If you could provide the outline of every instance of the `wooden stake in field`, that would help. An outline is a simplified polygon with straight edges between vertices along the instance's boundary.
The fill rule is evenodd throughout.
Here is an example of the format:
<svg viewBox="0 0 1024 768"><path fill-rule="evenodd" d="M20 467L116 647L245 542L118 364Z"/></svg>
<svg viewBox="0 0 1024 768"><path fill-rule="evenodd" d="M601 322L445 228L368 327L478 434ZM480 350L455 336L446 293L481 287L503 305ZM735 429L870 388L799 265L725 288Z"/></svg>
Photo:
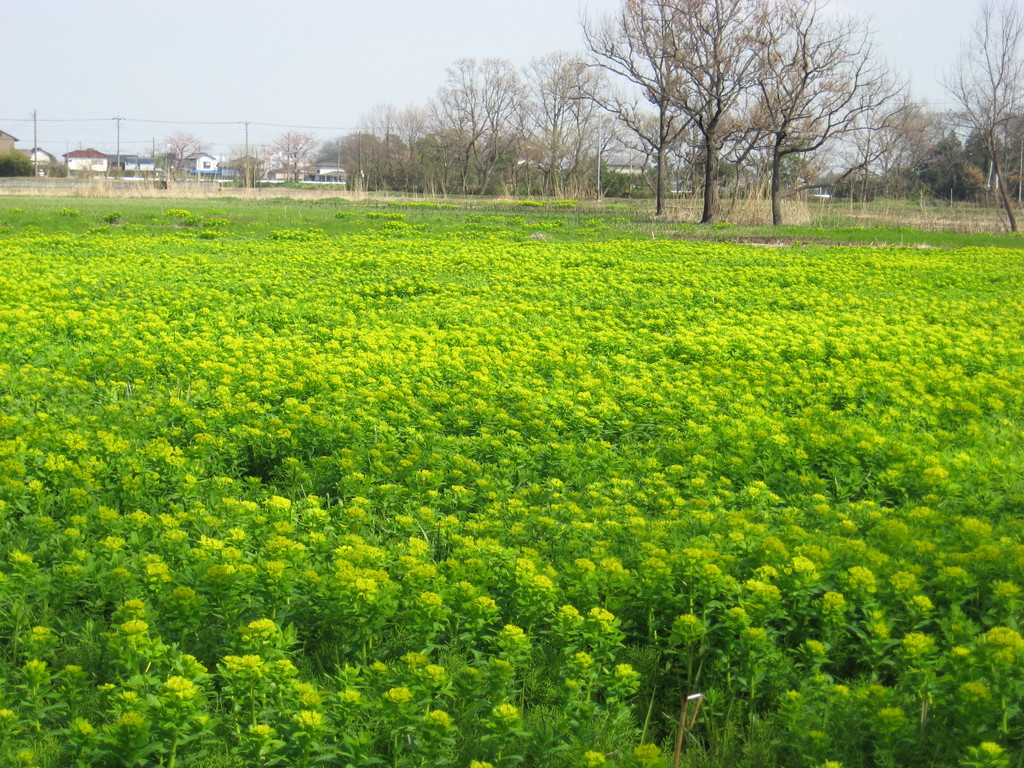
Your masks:
<svg viewBox="0 0 1024 768"><path fill-rule="evenodd" d="M673 761L673 768L679 768L685 736L693 730L702 702L702 693L696 693L688 696L683 700L679 717Z"/></svg>

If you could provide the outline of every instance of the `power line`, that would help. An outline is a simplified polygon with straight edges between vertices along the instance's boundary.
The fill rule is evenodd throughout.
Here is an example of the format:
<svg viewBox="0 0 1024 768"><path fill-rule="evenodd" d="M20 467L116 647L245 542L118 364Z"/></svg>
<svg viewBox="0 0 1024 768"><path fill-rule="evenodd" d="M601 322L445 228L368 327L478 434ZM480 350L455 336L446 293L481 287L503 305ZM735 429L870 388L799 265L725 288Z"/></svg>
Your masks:
<svg viewBox="0 0 1024 768"><path fill-rule="evenodd" d="M250 122L250 125L265 127L288 128L310 130L348 130L355 131L360 129L355 126L321 126L299 125L294 125L270 123Z"/></svg>
<svg viewBox="0 0 1024 768"><path fill-rule="evenodd" d="M110 118L39 118L37 122L108 122ZM18 122L30 122L34 119L30 117L28 118L0 118L0 121L7 123Z"/></svg>
<svg viewBox="0 0 1024 768"><path fill-rule="evenodd" d="M127 123L142 124L183 125L240 126L250 125L254 126L292 129L315 130L358 130L358 126L332 126L287 124L241 120L233 121L208 121L151 119L121 117L116 119L120 119ZM108 122L111 118L40 118L37 122L54 123L97 122ZM8 123L25 122L31 122L33 118L0 118L0 122Z"/></svg>
<svg viewBox="0 0 1024 768"><path fill-rule="evenodd" d="M156 124L170 124L199 125L243 125L245 121L194 121L172 120L160 120L129 118L124 118L129 122L135 123Z"/></svg>

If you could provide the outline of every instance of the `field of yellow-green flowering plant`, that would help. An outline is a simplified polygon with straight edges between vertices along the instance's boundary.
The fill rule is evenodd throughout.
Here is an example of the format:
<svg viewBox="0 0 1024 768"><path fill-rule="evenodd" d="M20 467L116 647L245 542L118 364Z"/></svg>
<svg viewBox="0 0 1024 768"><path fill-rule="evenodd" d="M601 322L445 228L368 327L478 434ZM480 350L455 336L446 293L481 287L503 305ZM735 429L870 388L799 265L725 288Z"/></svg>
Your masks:
<svg viewBox="0 0 1024 768"><path fill-rule="evenodd" d="M780 248L613 237L573 243L499 230L434 233L393 215L370 219L365 230L337 236L306 227L252 233L235 231L226 220L195 227L175 208L175 226L100 226L69 234L13 225L0 230L0 766L305 766L481 768L606 766L987 767L1024 765L1024 268L1020 250L800 246ZM674 755L681 701L699 691L704 705Z"/></svg>

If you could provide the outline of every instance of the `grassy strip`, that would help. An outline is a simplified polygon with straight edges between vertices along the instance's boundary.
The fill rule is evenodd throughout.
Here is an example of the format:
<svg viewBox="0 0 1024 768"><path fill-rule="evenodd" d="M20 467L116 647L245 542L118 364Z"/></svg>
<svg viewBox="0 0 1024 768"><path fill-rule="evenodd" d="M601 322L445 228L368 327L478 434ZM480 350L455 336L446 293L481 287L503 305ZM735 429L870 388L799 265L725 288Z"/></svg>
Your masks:
<svg viewBox="0 0 1024 768"><path fill-rule="evenodd" d="M950 248L977 247L1023 248L1024 236L1003 232L949 231L888 224L864 226L856 222L878 220L875 215L888 209L861 206L856 215L837 214L835 208L819 206L808 225L779 227L720 224L705 227L672 219L653 219L643 205L616 203L599 204L573 201L458 201L452 202L368 200L354 203L342 198L311 201L277 198L251 201L234 198L205 199L0 197L0 234L22 232L28 227L44 233L83 233L98 227L135 227L137 232L179 228L216 229L220 234L244 237L262 236L281 228L317 230L328 236L373 232L389 222L396 232L403 223L422 233L489 232L506 237L567 242L601 241L611 239L671 239L792 245L804 243L886 245ZM185 216L168 215L169 211L185 211ZM901 212L912 220L912 209Z"/></svg>

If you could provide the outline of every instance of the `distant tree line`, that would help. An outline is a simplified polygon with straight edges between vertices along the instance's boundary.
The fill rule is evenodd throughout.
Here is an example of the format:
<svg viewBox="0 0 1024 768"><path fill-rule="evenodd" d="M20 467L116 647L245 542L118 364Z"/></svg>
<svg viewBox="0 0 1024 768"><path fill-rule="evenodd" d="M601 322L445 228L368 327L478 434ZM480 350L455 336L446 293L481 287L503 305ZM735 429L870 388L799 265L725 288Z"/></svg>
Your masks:
<svg viewBox="0 0 1024 768"><path fill-rule="evenodd" d="M230 162L238 179L251 186L272 170L276 178L299 181L314 166L345 169L349 189L433 194L586 197L612 195L653 197L660 215L673 195L698 195L702 202L701 222L712 223L723 217L723 195L770 198L773 224L783 224L783 201L806 192L870 201L877 196L999 203L1011 228L1016 231L1024 153L1024 22L1013 0L983 0L975 27L942 82L957 107L940 113L916 102L880 57L866 19L836 13L826 0L624 0L615 14L583 20L584 54L551 53L520 69L502 58L458 59L447 69L443 84L425 105L401 108L382 103L361 118L359 130L321 143L310 133L289 131L266 148L239 147ZM167 140L169 165L206 146L190 135L177 134Z"/></svg>
<svg viewBox="0 0 1024 768"><path fill-rule="evenodd" d="M822 0L625 0L617 14L584 22L585 56L553 53L518 69L505 59L459 59L449 67L439 92L422 107L377 106L362 118L359 131L322 143L314 159L344 167L352 188L446 194L585 196L620 194L655 197L659 215L670 195L693 192L703 198L702 222L714 222L722 216L721 194L758 194L771 198L773 223L782 224L782 200L808 190L866 201L875 197L920 197L951 201L995 199L1002 202L1014 229L1013 191L1019 192L1024 126L1021 106L1021 20L1014 3L983 3L977 27L944 83L959 108L940 113L915 103L879 57L866 20L836 15Z"/></svg>

